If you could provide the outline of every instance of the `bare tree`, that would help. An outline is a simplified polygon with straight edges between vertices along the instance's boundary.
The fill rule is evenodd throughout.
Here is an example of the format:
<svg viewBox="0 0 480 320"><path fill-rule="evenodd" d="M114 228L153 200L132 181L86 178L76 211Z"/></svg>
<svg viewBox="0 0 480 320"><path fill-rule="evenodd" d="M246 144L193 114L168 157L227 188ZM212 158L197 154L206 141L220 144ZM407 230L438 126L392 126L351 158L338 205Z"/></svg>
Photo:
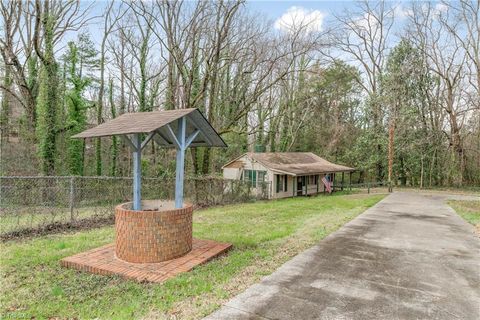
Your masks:
<svg viewBox="0 0 480 320"><path fill-rule="evenodd" d="M34 19L33 10L30 2L25 3L20 1L0 1L0 8L4 37L0 38L0 50L5 66L5 81L0 86L4 90L5 99L13 98L20 103L26 113L28 122L27 127L33 135L36 125L36 121L35 102L37 93L36 78L36 61L34 56L32 56L33 50L32 33L32 26ZM9 113L6 109L2 111ZM15 83L15 87L11 86Z"/></svg>
<svg viewBox="0 0 480 320"><path fill-rule="evenodd" d="M358 4L358 10L350 11L336 17L339 24L338 32L333 39L333 43L335 47L334 51L338 50L347 57L347 61L349 61L360 68L361 72L357 80L358 84L363 88L366 95L366 103L371 109L371 115L373 130L376 136L382 136L383 110L381 102L381 92L380 81L389 49L389 44L391 32L394 21L394 14L395 8L385 1L374 2L364 1ZM382 178L383 172L382 160L378 160L376 164L377 170L377 178ZM383 151L380 144L376 144L376 152L381 155Z"/></svg>
<svg viewBox="0 0 480 320"><path fill-rule="evenodd" d="M99 90L97 104L97 124L101 124L103 121L104 104L105 86L105 73L106 51L107 41L111 33L117 26L118 21L122 18L126 11L121 7L123 6L115 7L116 2L112 0L108 4L104 12L103 29L103 34L100 46L100 69ZM95 150L96 163L96 175L102 175L102 162L101 139L97 137Z"/></svg>
<svg viewBox="0 0 480 320"><path fill-rule="evenodd" d="M444 11L440 11L430 4L418 5L414 3L410 23L409 36L424 53L428 64L429 70L437 76L440 82L440 100L442 108L447 116L448 122L444 131L447 137L458 167L459 174L457 183L462 184L464 178L466 161L462 131L469 108L465 104L461 93L466 84L466 76L465 63L468 57L467 52L455 34L458 26L453 20L449 7Z"/></svg>

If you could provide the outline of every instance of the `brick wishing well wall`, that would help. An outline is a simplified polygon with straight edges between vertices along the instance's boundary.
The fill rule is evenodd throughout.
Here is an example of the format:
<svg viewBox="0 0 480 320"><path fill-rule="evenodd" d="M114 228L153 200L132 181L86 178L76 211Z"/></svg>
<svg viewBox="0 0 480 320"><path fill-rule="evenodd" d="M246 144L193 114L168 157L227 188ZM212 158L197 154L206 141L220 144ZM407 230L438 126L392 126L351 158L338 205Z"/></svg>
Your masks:
<svg viewBox="0 0 480 320"><path fill-rule="evenodd" d="M116 245L115 251L117 258L126 261L136 263L155 263L180 257L189 252L192 248L192 221L193 205L187 204L182 209L173 209L161 211L138 211L128 210L128 204L124 204L116 207L115 211Z"/></svg>

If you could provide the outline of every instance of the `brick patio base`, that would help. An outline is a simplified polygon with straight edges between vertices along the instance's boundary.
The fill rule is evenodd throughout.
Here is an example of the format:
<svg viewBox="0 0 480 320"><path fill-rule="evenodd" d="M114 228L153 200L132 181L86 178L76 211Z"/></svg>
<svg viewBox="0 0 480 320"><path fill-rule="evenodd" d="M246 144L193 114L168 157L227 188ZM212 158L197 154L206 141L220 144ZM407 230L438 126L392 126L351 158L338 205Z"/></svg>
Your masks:
<svg viewBox="0 0 480 320"><path fill-rule="evenodd" d="M157 263L130 263L116 258L115 253L115 244L110 244L69 257L62 259L59 263L65 267L102 275L111 275L116 274L128 279L139 281L155 282L159 283L175 276L180 273L189 271L195 267L208 261L231 249L232 245L227 243L221 243L209 240L193 239L192 251L183 256L178 258Z"/></svg>

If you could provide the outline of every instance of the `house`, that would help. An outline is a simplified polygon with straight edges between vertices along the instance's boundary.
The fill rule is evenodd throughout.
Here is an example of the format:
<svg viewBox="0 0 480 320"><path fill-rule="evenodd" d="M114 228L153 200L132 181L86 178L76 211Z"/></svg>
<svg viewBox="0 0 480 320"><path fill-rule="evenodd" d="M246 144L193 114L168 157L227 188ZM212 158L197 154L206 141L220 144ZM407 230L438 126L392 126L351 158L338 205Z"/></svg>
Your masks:
<svg viewBox="0 0 480 320"><path fill-rule="evenodd" d="M310 152L276 152L274 153L247 153L229 162L222 167L223 171L223 178L228 179L250 181L254 189L269 184L269 198L271 199L314 194L327 191L331 192L333 183L338 184L343 184L345 173L352 173L356 169L349 167L332 163ZM341 173L339 178L335 175Z"/></svg>

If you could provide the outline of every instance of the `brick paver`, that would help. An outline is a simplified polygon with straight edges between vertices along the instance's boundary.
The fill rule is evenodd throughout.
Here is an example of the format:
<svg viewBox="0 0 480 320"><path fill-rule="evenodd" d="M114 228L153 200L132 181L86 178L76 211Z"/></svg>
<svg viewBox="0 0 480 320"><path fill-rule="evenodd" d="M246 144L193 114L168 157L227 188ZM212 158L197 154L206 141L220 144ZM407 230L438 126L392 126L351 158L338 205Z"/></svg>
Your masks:
<svg viewBox="0 0 480 320"><path fill-rule="evenodd" d="M182 272L191 271L194 267L204 263L224 253L230 249L233 245L226 243L221 243L210 240L193 239L192 250L182 257L157 263L130 263L116 258L115 253L115 244L110 244L65 258L60 261L60 264L65 267L102 275L109 275L116 274L126 278L138 281L155 282L159 283L173 277Z"/></svg>

